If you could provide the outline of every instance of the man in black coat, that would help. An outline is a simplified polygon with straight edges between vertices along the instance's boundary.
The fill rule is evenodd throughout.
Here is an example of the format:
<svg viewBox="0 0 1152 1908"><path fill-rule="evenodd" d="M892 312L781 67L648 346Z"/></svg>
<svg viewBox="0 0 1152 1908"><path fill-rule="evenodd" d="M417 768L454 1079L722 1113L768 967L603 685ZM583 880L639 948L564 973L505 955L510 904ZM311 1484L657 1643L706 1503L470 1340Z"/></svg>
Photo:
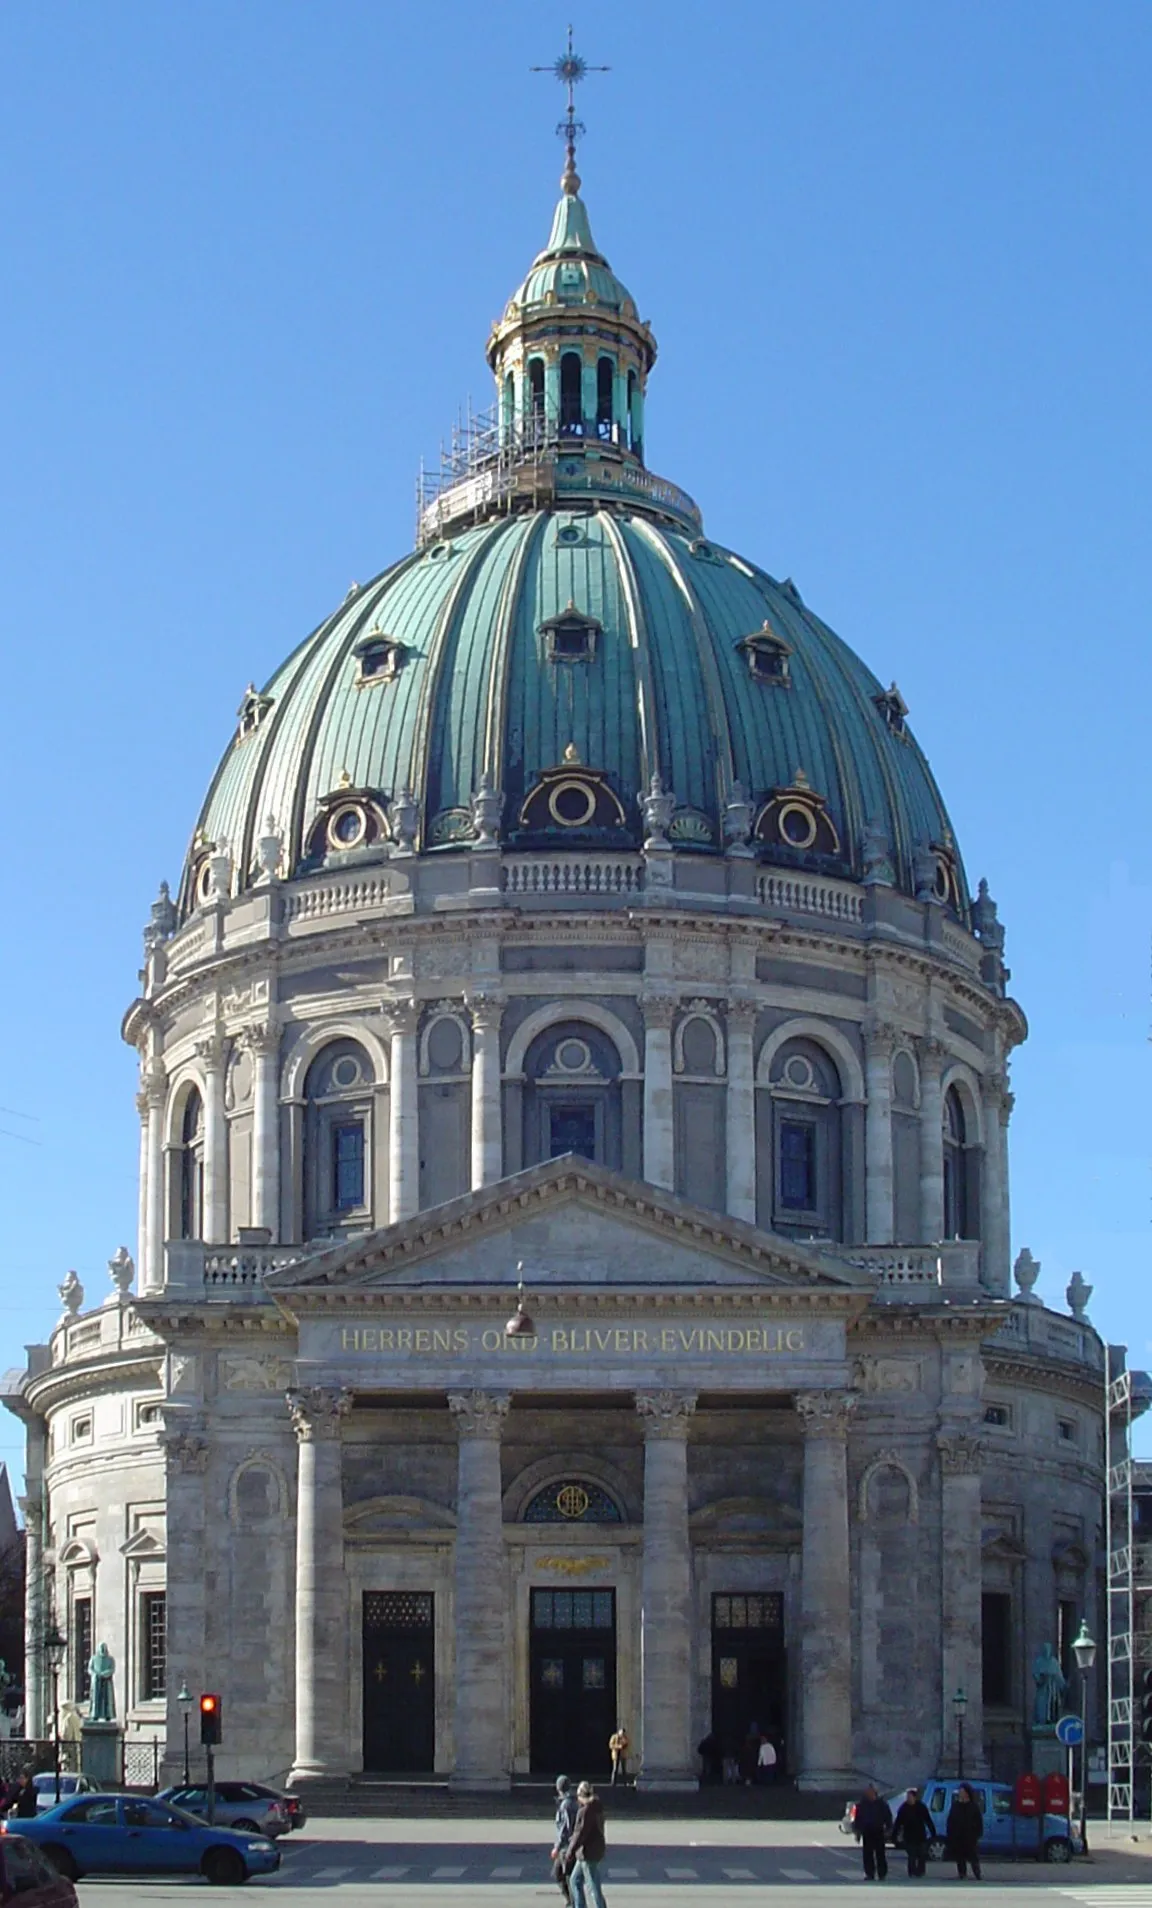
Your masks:
<svg viewBox="0 0 1152 1908"><path fill-rule="evenodd" d="M861 1843L864 1873L867 1879L885 1879L888 1871L886 1848L887 1835L892 1828L892 1816L887 1802L880 1798L874 1785L869 1783L856 1807L853 1825L854 1831Z"/></svg>
<svg viewBox="0 0 1152 1908"><path fill-rule="evenodd" d="M983 1832L983 1818L980 1808L966 1784L959 1784L947 1820L946 1834L948 1853L956 1862L958 1878L964 1879L969 1865L976 1880L982 1879L978 1848Z"/></svg>
<svg viewBox="0 0 1152 1908"><path fill-rule="evenodd" d="M935 1837L935 1824L916 1788L909 1788L904 1801L897 1812L894 1825L894 1841L905 1848L907 1856L907 1871L910 1879L925 1876L928 1845Z"/></svg>

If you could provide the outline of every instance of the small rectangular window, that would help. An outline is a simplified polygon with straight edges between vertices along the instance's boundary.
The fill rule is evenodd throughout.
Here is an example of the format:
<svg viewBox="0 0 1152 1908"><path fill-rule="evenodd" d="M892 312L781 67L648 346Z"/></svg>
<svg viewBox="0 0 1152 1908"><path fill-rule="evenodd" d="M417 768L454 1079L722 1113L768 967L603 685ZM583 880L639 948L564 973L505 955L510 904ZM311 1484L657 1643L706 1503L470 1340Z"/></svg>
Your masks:
<svg viewBox="0 0 1152 1908"><path fill-rule="evenodd" d="M1007 1593L987 1592L982 1595L982 1694L985 1705L1008 1706L1011 1702L1011 1641L1012 1637L1011 1598Z"/></svg>
<svg viewBox="0 0 1152 1908"><path fill-rule="evenodd" d="M159 1425L162 1420L162 1408L159 1402L142 1402L137 1405L136 1420L138 1428L145 1428Z"/></svg>
<svg viewBox="0 0 1152 1908"><path fill-rule="evenodd" d="M999 1428L1010 1428L1011 1422L1011 1412L1008 1406L1000 1404L990 1404L985 1407L984 1416L984 1424Z"/></svg>
<svg viewBox="0 0 1152 1908"><path fill-rule="evenodd" d="M780 1206L793 1211L812 1211L816 1208L815 1128L809 1121L782 1120L780 1124L779 1164Z"/></svg>
<svg viewBox="0 0 1152 1908"><path fill-rule="evenodd" d="M166 1696L166 1593L162 1591L150 1591L142 1594L140 1600L140 1696L143 1701L158 1700Z"/></svg>
<svg viewBox="0 0 1152 1908"><path fill-rule="evenodd" d="M90 1694L90 1679L89 1664L93 1652L92 1633L92 1605L90 1597L77 1597L72 1603L72 1638L73 1700L79 1705L87 1704Z"/></svg>
<svg viewBox="0 0 1152 1908"><path fill-rule="evenodd" d="M1078 1443L1078 1427L1075 1420L1062 1418L1057 1420L1057 1433L1060 1440L1071 1443Z"/></svg>
<svg viewBox="0 0 1152 1908"><path fill-rule="evenodd" d="M71 1442L76 1443L91 1441L93 1434L93 1421L90 1414L73 1420L71 1426Z"/></svg>
<svg viewBox="0 0 1152 1908"><path fill-rule="evenodd" d="M364 1127L360 1121L338 1123L331 1128L332 1168L332 1207L337 1212L346 1212L364 1206Z"/></svg>

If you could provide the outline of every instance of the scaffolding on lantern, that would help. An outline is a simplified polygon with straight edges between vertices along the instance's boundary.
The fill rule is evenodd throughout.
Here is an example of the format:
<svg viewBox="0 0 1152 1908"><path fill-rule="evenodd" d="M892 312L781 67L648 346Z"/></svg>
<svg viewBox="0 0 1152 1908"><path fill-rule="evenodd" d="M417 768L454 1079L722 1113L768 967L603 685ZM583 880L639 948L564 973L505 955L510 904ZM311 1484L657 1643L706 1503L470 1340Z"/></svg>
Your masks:
<svg viewBox="0 0 1152 1908"><path fill-rule="evenodd" d="M1143 1540L1136 1509L1138 1492L1152 1485L1152 1466L1132 1458L1132 1428L1135 1420L1147 1407L1152 1386L1148 1373L1123 1369L1124 1349L1108 1346L1105 1358L1105 1395L1107 1672L1107 1822L1131 1824L1136 1818L1138 1772L1152 1761L1152 1745L1145 1741L1143 1707L1145 1676L1152 1671L1152 1543Z"/></svg>

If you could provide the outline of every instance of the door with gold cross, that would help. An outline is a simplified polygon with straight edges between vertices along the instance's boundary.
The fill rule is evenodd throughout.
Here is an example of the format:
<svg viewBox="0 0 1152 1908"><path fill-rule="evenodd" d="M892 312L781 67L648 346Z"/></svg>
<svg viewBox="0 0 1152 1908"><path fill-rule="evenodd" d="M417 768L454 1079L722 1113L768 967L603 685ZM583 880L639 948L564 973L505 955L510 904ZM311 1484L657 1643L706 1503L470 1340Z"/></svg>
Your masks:
<svg viewBox="0 0 1152 1908"><path fill-rule="evenodd" d="M431 1592L371 1592L363 1596L363 1743L365 1771L413 1774L430 1772L434 1768L435 1738L434 1596Z"/></svg>

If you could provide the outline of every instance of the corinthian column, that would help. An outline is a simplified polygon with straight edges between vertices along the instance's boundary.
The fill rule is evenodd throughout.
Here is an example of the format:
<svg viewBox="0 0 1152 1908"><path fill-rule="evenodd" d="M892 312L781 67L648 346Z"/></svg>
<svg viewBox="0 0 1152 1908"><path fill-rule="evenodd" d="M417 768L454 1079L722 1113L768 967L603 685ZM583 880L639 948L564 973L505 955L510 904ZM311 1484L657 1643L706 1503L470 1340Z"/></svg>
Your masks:
<svg viewBox="0 0 1152 1908"><path fill-rule="evenodd" d="M798 1394L794 1402L804 1427L801 1635L802 1700L800 1788L810 1790L838 1790L849 1777L852 1766L851 1648L851 1602L847 1470L847 1429L856 1400L854 1393L830 1390Z"/></svg>
<svg viewBox="0 0 1152 1908"><path fill-rule="evenodd" d="M287 1404L298 1443L298 1469L295 1622L295 1691L296 1741L292 1777L314 1777L345 1770L348 1762L348 1597L344 1566L341 1426L352 1405L352 1394L346 1389L311 1387L287 1392Z"/></svg>
<svg viewBox="0 0 1152 1908"><path fill-rule="evenodd" d="M228 1230L228 1172L227 1135L224 1108L224 1074L230 1043L219 1034L198 1043L196 1051L203 1063L205 1082L204 1105L204 1238L207 1243L226 1243Z"/></svg>
<svg viewBox="0 0 1152 1908"><path fill-rule="evenodd" d="M146 1240L140 1285L141 1292L161 1290L165 1278L164 1246L165 1226L164 1120L167 1095L167 1078L160 1061L153 1061L144 1072L144 1091L147 1103L146 1163L145 1172Z"/></svg>
<svg viewBox="0 0 1152 1908"><path fill-rule="evenodd" d="M475 1189L499 1180L503 1173L501 1097L500 1030L504 1007L503 1001L480 995L470 1000L473 1037L471 1116L471 1185Z"/></svg>
<svg viewBox="0 0 1152 1908"><path fill-rule="evenodd" d="M688 1392L637 1393L635 1402L644 1430L644 1519L641 1590L641 1763L637 1786L643 1788L697 1788L692 1738L692 1572L688 1522L687 1437L697 1395Z"/></svg>
<svg viewBox="0 0 1152 1908"><path fill-rule="evenodd" d="M870 1245L892 1243L894 1226L894 1192L891 1072L894 1037L893 1028L874 1021L864 1029L866 1085L865 1141L866 1211L867 1241Z"/></svg>
<svg viewBox="0 0 1152 1908"><path fill-rule="evenodd" d="M944 1234L944 1174L942 1073L947 1051L942 1042L933 1037L920 1041L920 1242L927 1244L942 1241Z"/></svg>
<svg viewBox="0 0 1152 1908"><path fill-rule="evenodd" d="M984 1122L984 1154L981 1181L981 1275L983 1284L996 1295L1009 1296L1011 1287L1010 1211L1008 1161L1008 1122L1015 1101L1003 1070L984 1079L982 1095Z"/></svg>
<svg viewBox="0 0 1152 1908"><path fill-rule="evenodd" d="M245 1032L245 1041L253 1056L254 1066L253 1102L252 1226L266 1228L275 1239L279 1233L280 1163L279 1105L279 1072L280 1028L272 1022L250 1026Z"/></svg>
<svg viewBox="0 0 1152 1908"><path fill-rule="evenodd" d="M410 1216L419 1209L419 1145L417 1055L416 1036L418 1013L413 1001L395 1002L386 1009L390 1034L389 1221L394 1222Z"/></svg>
<svg viewBox="0 0 1152 1908"><path fill-rule="evenodd" d="M642 1001L645 1023L643 1150L644 1178L650 1183L672 1190L675 1182L671 1028L677 1003L670 997L650 996Z"/></svg>
<svg viewBox="0 0 1152 1908"><path fill-rule="evenodd" d="M940 1768L947 1769L956 1750L952 1697L961 1688L968 1699L965 1726L969 1774L984 1771L982 1699L982 1568L981 1477L983 1446L968 1427L945 1425L936 1436L941 1468L941 1743Z"/></svg>
<svg viewBox="0 0 1152 1908"><path fill-rule="evenodd" d="M509 1653L503 1529L500 1442L502 1426L510 1406L509 1394L472 1391L448 1394L448 1406L456 1421L459 1442L454 1584L456 1649L455 1764L449 1786L463 1790L495 1790L509 1787L509 1725L507 1699Z"/></svg>
<svg viewBox="0 0 1152 1908"><path fill-rule="evenodd" d="M757 1215L756 1188L755 1092L753 1035L757 1011L755 1003L747 1001L731 1001L727 1013L727 1081L726 1104L727 1208L731 1216L755 1224Z"/></svg>
<svg viewBox="0 0 1152 1908"><path fill-rule="evenodd" d="M178 1781L181 1772L183 1719L176 1693L182 1682L203 1688L209 1680L206 1644L206 1477L210 1453L201 1417L184 1406L164 1407L163 1445L166 1467L167 1598L166 1605L166 1646L169 1666L166 1729L165 1776Z"/></svg>

